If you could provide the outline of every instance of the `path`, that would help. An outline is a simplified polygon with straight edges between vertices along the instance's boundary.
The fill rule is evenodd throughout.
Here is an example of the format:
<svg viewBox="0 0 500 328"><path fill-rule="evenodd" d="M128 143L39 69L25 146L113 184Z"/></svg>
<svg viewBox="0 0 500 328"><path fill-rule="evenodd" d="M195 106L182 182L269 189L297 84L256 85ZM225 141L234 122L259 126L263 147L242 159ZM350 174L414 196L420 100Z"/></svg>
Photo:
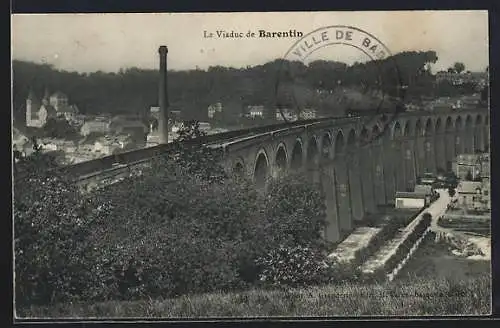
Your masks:
<svg viewBox="0 0 500 328"><path fill-rule="evenodd" d="M452 199L449 195L446 189L438 189L437 191L440 195L439 199L429 206L429 208L422 213L429 212L432 216L432 220L430 229L435 232L440 232L450 234L459 238L462 238L468 241L473 243L480 248L484 255L484 256L477 255L473 256L469 256L468 258L473 259L480 259L482 260L491 258L491 239L489 238L477 236L472 236L461 231L457 231L451 228L446 228L438 225L438 221L441 216L445 213L447 209L447 205L451 202Z"/></svg>

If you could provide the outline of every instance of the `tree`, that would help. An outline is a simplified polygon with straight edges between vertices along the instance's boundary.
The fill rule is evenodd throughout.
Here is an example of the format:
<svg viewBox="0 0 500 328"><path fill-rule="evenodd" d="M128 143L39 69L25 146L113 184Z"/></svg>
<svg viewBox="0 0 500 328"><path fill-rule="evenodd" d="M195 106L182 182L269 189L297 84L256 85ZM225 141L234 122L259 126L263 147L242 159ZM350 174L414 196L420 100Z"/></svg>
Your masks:
<svg viewBox="0 0 500 328"><path fill-rule="evenodd" d="M222 153L220 149L215 149L207 147L202 143L206 133L200 130L198 121L185 121L178 132L178 138L174 142L174 151L166 155L173 160L176 165L184 170L188 173L198 177L210 183L216 182L221 183L226 177L224 169L220 163L222 157Z"/></svg>
<svg viewBox="0 0 500 328"><path fill-rule="evenodd" d="M459 62L455 62L453 66L454 71L459 74L463 72L465 69L465 65L463 63Z"/></svg>
<svg viewBox="0 0 500 328"><path fill-rule="evenodd" d="M79 195L75 185L65 176L53 170L58 168L55 159L49 154L44 154L36 150L31 156L21 158L16 164L16 173L14 179L14 201L13 205L14 219L14 227L16 298L16 305L41 304L71 300L76 295L80 295L85 289L91 278L86 272L88 272L85 260L90 251L85 239L90 231L87 222L88 213L85 203Z"/></svg>
<svg viewBox="0 0 500 328"><path fill-rule="evenodd" d="M71 126L67 120L59 118L49 118L43 128L44 134L46 137L57 138L67 139L71 139L75 138L78 134L75 128Z"/></svg>

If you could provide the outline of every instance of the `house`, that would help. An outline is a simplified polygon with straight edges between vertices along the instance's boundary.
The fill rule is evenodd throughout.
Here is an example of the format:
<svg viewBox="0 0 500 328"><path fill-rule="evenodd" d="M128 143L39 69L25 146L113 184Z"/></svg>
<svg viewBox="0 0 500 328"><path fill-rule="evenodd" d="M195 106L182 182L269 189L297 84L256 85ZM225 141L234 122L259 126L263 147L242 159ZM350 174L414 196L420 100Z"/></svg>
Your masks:
<svg viewBox="0 0 500 328"><path fill-rule="evenodd" d="M396 192L395 201L395 207L400 209L417 208L422 208L429 204L428 198L426 194L415 192Z"/></svg>
<svg viewBox="0 0 500 328"><path fill-rule="evenodd" d="M484 181L461 181L457 187L458 203L460 207L466 210L491 210L490 190L489 179Z"/></svg>
<svg viewBox="0 0 500 328"><path fill-rule="evenodd" d="M141 136L142 135L146 135L149 131L149 127L145 124L143 120L140 116L132 115L118 115L114 117L109 121L109 129L111 133L116 134L128 134Z"/></svg>
<svg viewBox="0 0 500 328"><path fill-rule="evenodd" d="M316 110L312 109L305 109L301 111L299 116L300 118L301 119L306 120L310 119L314 119L317 117L317 113Z"/></svg>
<svg viewBox="0 0 500 328"><path fill-rule="evenodd" d="M477 179L480 175L481 171L481 163L480 158L481 158L479 154L460 154L452 164L453 171L459 179L465 179L470 172L472 179L473 180Z"/></svg>
<svg viewBox="0 0 500 328"><path fill-rule="evenodd" d="M247 116L253 118L260 117L262 118L264 114L264 106L262 105L259 105L255 106L248 106L248 112Z"/></svg>
<svg viewBox="0 0 500 328"><path fill-rule="evenodd" d="M95 119L95 120L86 121L82 126L80 130L80 134L84 136L88 136L92 133L102 134L106 134L110 132L110 122L106 120L99 120Z"/></svg>

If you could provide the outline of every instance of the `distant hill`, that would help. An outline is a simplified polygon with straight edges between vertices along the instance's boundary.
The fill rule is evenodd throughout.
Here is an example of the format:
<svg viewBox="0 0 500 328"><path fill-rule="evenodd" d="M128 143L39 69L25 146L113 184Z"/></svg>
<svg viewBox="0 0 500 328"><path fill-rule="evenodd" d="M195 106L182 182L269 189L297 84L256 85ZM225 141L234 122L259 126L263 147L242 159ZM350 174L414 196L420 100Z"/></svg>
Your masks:
<svg viewBox="0 0 500 328"><path fill-rule="evenodd" d="M172 71L168 72L169 101L171 109L181 110L183 119L196 119L205 120L207 116L207 107L212 103L221 102L227 115L238 117L247 105L264 105L269 108L280 106L294 108L315 106L325 113L333 115L340 115L350 106L371 106L377 103L377 93L397 95L397 86L407 83L410 78L414 81L419 77L419 85L414 89L421 93L432 90L433 76L424 70L425 65L438 59L433 51L427 52L404 52L385 60L351 65L330 61L315 61L306 66L302 63L277 60L262 65L239 69L217 66L202 70ZM147 112L151 106L157 105L158 71L132 68L115 73L96 72L88 74L56 70L51 66L16 60L13 63L13 87L14 119L19 122L25 122L25 100L31 88L40 98L47 87L50 92L61 91L68 95L71 104L76 104L81 111L86 114L109 113L113 114L128 113L142 114ZM349 91L343 99L339 92L341 88Z"/></svg>

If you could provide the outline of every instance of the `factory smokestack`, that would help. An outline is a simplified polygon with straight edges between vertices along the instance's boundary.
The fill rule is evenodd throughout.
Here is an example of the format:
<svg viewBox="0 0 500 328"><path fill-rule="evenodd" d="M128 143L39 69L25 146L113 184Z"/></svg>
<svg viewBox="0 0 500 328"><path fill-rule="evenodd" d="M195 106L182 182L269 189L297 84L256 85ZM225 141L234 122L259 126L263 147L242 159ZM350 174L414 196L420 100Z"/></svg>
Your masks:
<svg viewBox="0 0 500 328"><path fill-rule="evenodd" d="M167 46L159 46L160 63L159 72L160 77L159 86L159 107L160 109L158 125L159 135L159 144L168 144L168 133L169 129L168 124L168 109L169 105L168 101L167 82L167 56L168 50Z"/></svg>

